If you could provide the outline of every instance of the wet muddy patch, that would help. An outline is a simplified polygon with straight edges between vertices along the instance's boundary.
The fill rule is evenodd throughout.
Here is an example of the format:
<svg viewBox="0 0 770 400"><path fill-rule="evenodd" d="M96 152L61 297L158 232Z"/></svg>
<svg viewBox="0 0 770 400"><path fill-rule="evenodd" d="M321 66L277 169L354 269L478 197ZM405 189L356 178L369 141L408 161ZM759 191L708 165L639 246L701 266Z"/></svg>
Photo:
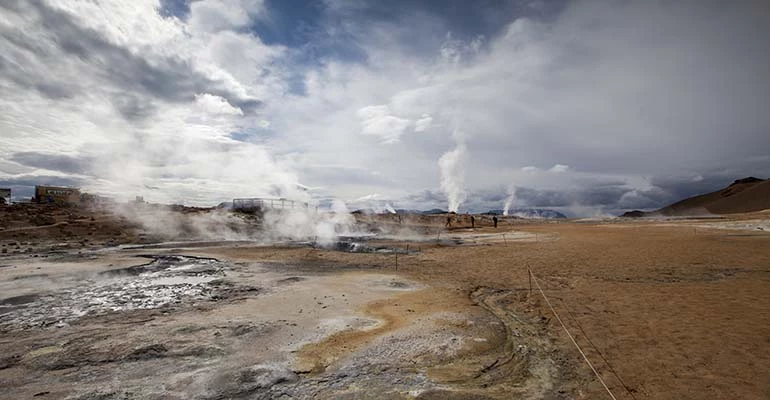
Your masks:
<svg viewBox="0 0 770 400"><path fill-rule="evenodd" d="M371 244L363 241L349 240L340 240L326 247L331 250L353 253L364 253L387 254L416 254L420 252L415 248L410 249L407 247L397 247Z"/></svg>
<svg viewBox="0 0 770 400"><path fill-rule="evenodd" d="M254 294L261 289L254 287L237 285L227 278L233 265L214 259L183 256L156 256L148 263L115 270L105 271L82 281L79 285L54 291L35 293L0 300L0 332L31 328L41 328L50 326L63 327L81 318L108 314L160 308L176 308L196 304L203 301L213 301Z"/></svg>

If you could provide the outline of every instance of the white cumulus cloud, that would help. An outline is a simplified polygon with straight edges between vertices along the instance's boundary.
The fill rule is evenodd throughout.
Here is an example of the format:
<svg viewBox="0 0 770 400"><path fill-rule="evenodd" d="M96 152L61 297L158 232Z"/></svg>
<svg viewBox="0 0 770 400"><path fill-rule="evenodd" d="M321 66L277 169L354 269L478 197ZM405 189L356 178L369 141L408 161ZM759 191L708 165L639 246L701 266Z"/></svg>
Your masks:
<svg viewBox="0 0 770 400"><path fill-rule="evenodd" d="M433 119L430 115L426 114L422 114L422 115L415 123L415 131L418 132L422 132L428 130L431 126Z"/></svg>
<svg viewBox="0 0 770 400"><path fill-rule="evenodd" d="M556 164L551 168L549 170L550 172L559 173L566 172L570 170L570 168L568 165L560 164Z"/></svg>
<svg viewBox="0 0 770 400"><path fill-rule="evenodd" d="M361 121L362 127L361 134L365 135L378 136L383 144L390 144L397 143L410 124L409 120L401 118L391 115L390 108L386 105L380 105L378 106L369 106L359 109L357 113Z"/></svg>

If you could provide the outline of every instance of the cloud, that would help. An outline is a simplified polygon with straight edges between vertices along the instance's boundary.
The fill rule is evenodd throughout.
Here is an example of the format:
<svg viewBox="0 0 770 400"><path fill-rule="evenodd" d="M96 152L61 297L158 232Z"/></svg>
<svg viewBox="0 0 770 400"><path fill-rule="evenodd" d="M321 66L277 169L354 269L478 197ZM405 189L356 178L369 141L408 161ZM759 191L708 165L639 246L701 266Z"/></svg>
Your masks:
<svg viewBox="0 0 770 400"><path fill-rule="evenodd" d="M62 154L49 154L30 151L32 152L20 152L12 154L9 158L10 160L20 164L46 170L80 175L89 173L93 166L94 160L90 158L75 157Z"/></svg>
<svg viewBox="0 0 770 400"><path fill-rule="evenodd" d="M407 1L394 8L374 2L316 2L300 5L246 0L185 2L146 0L131 2L13 0L0 2L0 139L0 180L61 175L91 190L128 197L144 193L149 200L209 204L244 195L288 194L306 197L352 199L371 192L404 204L446 207L438 161L462 131L468 156L463 164L465 208L502 207L507 186L517 184L517 205L565 207L574 204L607 208L656 207L690 193L714 190L744 175L770 176L770 116L765 109L770 102L770 80L767 75L770 5L760 2L609 2L605 1L454 3L451 8ZM311 191L296 190L299 183L319 189Z"/></svg>
<svg viewBox="0 0 770 400"><path fill-rule="evenodd" d="M566 172L571 168L567 165L560 164L555 164L551 169L550 167L549 172L560 173Z"/></svg>
<svg viewBox="0 0 770 400"><path fill-rule="evenodd" d="M253 16L263 11L263 5L262 1L247 1L231 0L226 2L211 0L203 0L190 3L190 17L188 22L193 29L205 32L215 32L243 27L248 24Z"/></svg>
<svg viewBox="0 0 770 400"><path fill-rule="evenodd" d="M377 199L377 198L381 196L377 193L371 193L373 194L364 195L352 201L354 202L364 202Z"/></svg>
<svg viewBox="0 0 770 400"><path fill-rule="evenodd" d="M415 132L422 132L427 130L430 129L433 120L431 116L427 114L422 114L422 116L415 123Z"/></svg>
<svg viewBox="0 0 770 400"><path fill-rule="evenodd" d="M234 107L223 98L219 96L204 93L202 94L195 94L195 100L196 104L201 111L213 115L243 115L243 111L239 108Z"/></svg>
<svg viewBox="0 0 770 400"><path fill-rule="evenodd" d="M357 113L361 120L362 128L361 134L375 136L381 138L381 143L386 144L391 144L399 142L401 136L407 128L412 123L408 120L391 115L390 108L386 105L381 105L377 106L369 106L359 109Z"/></svg>
<svg viewBox="0 0 770 400"><path fill-rule="evenodd" d="M27 29L10 32L4 31L5 42L3 48L9 54L27 53L33 57L24 68L5 56L0 65L12 80L20 86L36 88L39 93L54 100L64 98L69 99L78 94L85 94L90 89L82 78L84 73L111 90L105 90L105 94L121 114L128 119L145 118L154 108L151 101L186 102L193 100L197 93L206 92L226 98L231 103L248 111L253 111L261 102L240 92L227 81L208 75L196 68L192 60L181 57L156 54L139 55L130 49L108 40L103 33L79 23L76 16L53 7L42 1L23 2L12 0L2 6ZM57 71L56 77L52 77L51 71Z"/></svg>

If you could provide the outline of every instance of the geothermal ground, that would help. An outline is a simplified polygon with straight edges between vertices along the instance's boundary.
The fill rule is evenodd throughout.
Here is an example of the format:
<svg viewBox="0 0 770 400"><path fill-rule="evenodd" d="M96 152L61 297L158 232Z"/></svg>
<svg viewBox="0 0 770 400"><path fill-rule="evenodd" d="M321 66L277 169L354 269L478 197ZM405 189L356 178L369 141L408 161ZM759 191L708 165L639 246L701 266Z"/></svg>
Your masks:
<svg viewBox="0 0 770 400"><path fill-rule="evenodd" d="M721 218L638 221L625 220L552 222L505 219L496 230L486 218L478 217L475 230L464 219L445 229L443 217L396 220L393 216L357 216L357 223L368 235L345 237L324 246L312 242L219 241L162 237L106 213L29 207L0 209L4 224L0 234L0 397L12 399L259 399L263 398L596 399L611 397L566 333L538 289L537 284L616 399L770 398L770 224L768 212ZM528 267L535 276L531 291Z"/></svg>

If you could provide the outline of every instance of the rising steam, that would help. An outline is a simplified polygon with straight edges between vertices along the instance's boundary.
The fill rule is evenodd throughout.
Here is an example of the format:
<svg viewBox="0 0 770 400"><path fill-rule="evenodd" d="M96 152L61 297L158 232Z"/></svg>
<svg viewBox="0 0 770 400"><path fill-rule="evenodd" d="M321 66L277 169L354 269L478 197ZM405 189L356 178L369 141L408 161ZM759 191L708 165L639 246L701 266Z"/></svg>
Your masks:
<svg viewBox="0 0 770 400"><path fill-rule="evenodd" d="M319 210L314 207L280 208L266 207L256 214L233 213L225 209L199 209L141 203L132 203L116 204L112 209L128 228L138 228L140 236L146 236L153 241L228 240L252 241L264 244L274 244L289 241L310 241L322 245L332 244L339 235L353 236L358 233L355 219L342 201L334 200L329 210Z"/></svg>
<svg viewBox="0 0 770 400"><path fill-rule="evenodd" d="M276 209L268 209L264 216L263 238L271 242L286 240L313 240L323 245L328 245L334 242L339 235L355 235L355 220L347 208L344 202L335 199L331 205L331 209L327 211L318 211L312 208Z"/></svg>
<svg viewBox="0 0 770 400"><path fill-rule="evenodd" d="M508 216L509 215L509 211L511 206L515 200L516 196L516 191L515 187L512 185L508 187L507 192L508 196L505 201L504 206L503 214L504 216Z"/></svg>
<svg viewBox="0 0 770 400"><path fill-rule="evenodd" d="M445 193L448 198L448 211L457 213L460 206L466 197L466 193L464 189L464 164L467 151L466 146L462 143L458 143L454 150L449 151L442 155L438 162L440 168L441 178L441 190Z"/></svg>

